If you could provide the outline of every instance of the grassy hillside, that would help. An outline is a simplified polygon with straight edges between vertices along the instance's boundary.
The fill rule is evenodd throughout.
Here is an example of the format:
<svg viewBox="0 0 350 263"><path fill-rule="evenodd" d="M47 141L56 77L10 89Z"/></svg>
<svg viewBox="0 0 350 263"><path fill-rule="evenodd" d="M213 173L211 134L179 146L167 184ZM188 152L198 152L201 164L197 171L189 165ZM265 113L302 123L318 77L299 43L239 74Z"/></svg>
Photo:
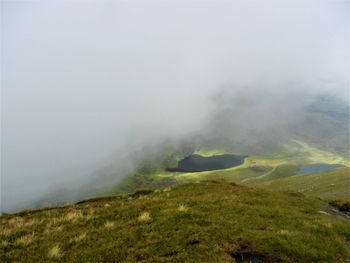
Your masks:
<svg viewBox="0 0 350 263"><path fill-rule="evenodd" d="M329 209L326 202L313 197L306 197L301 193L272 191L247 187L221 181L207 181L203 182L187 184L150 191L140 191L132 195L94 199L82 202L70 206L30 211L0 216L0 262L188 262L233 262L242 259L250 260L254 259L271 260L278 262L345 262L350 255L347 241L350 237L350 225L348 219L323 213Z"/></svg>
<svg viewBox="0 0 350 263"><path fill-rule="evenodd" d="M199 172L170 172L165 170L164 167L158 165L157 168L147 172L143 170L135 174L125 178L120 184L109 189L108 194L112 193L116 194L131 192L139 188L156 188L164 186L201 181L203 180L222 179L232 182L248 185L257 185L269 181L273 181L278 179L297 175L301 167L306 164L320 163L333 164L341 164L349 166L349 160L337 154L322 150L300 141L296 140L289 140L284 146L284 150L280 152L268 155L253 155L246 158L243 164L227 169ZM222 149L200 149L194 153L203 156L208 156L230 153Z"/></svg>
<svg viewBox="0 0 350 263"><path fill-rule="evenodd" d="M303 193L307 195L317 196L326 199L332 199L343 198L348 199L350 196L350 167L345 167L343 168L336 169L329 171L301 176L291 176L291 177L272 180L265 182L260 182L258 185L265 188L278 189L280 190L285 189L297 191Z"/></svg>

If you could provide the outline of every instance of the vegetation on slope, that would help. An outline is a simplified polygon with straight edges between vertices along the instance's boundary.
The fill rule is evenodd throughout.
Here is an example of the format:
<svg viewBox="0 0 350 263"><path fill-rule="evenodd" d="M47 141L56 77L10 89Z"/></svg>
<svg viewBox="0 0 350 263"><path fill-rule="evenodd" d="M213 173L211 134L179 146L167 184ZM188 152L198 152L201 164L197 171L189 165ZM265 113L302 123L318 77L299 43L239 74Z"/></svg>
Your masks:
<svg viewBox="0 0 350 263"><path fill-rule="evenodd" d="M349 255L349 248L346 242L350 235L350 224L346 218L326 214L328 207L327 203L319 199L292 192L269 191L256 188L251 188L221 181L204 181L151 191L139 191L132 195L127 195L89 200L70 206L30 211L0 216L0 262L179 262L232 262L243 258L248 259L258 258L264 260L273 260L285 262L345 262Z"/></svg>
<svg viewBox="0 0 350 263"><path fill-rule="evenodd" d="M296 175L301 167L306 164L318 163L337 164L349 165L349 161L340 155L336 154L313 147L304 142L296 140L290 140L284 146L283 151L268 155L253 155L246 158L243 164L228 169L198 172L170 172L165 169L169 167L175 167L184 155L168 153L161 158L150 160L145 160L138 172L133 175L126 177L119 185L112 188L108 193L123 193L133 191L141 187L152 188L156 188L160 186L169 186L178 183L187 183L202 180L221 179L242 184L251 185L259 184L263 182ZM228 154L229 152L223 149L201 149L194 152L197 154L207 157L214 155ZM167 161L158 161L163 159Z"/></svg>
<svg viewBox="0 0 350 263"><path fill-rule="evenodd" d="M285 178L278 179L260 183L259 185L262 187L283 190L287 189L297 191L303 193L307 195L315 196L330 200L340 198L347 199L347 197L350 197L350 167L345 167L328 171L317 173L301 176L298 175Z"/></svg>

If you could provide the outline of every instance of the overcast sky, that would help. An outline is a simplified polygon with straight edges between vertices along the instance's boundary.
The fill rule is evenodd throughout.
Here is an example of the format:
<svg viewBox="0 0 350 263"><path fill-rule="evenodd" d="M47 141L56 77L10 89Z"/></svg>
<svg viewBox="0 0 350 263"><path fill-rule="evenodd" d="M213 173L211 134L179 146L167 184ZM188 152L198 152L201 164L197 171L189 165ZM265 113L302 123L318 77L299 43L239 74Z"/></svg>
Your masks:
<svg viewBox="0 0 350 263"><path fill-rule="evenodd" d="M164 137L180 138L201 129L215 106L212 99L221 88L228 85L234 90L252 86L256 89L270 89L277 93L287 93L292 89L301 89L310 93L330 91L347 98L350 65L349 42L350 1L231 1L196 1L192 0L180 1L11 1L1 1L2 36L1 57L2 118L1 167L1 205L3 210L22 207L25 200L39 196L61 185L82 184L87 175L111 161L111 156L125 156L130 150Z"/></svg>

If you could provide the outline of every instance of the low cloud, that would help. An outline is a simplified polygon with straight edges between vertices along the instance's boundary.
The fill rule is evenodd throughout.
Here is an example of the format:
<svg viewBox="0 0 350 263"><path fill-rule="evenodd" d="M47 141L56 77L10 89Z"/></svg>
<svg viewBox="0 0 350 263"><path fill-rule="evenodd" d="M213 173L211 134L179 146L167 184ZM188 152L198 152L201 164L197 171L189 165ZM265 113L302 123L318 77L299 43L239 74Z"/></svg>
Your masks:
<svg viewBox="0 0 350 263"><path fill-rule="evenodd" d="M348 97L349 39L349 19L345 10L349 10L349 4L342 2L320 1L271 1L261 3L254 1L218 1L212 2L190 1L92 1L88 2L42 1L2 1L2 107L1 210L11 210L25 207L28 201L46 196L60 188L78 187L88 183L96 172L104 167L113 167L116 181L134 170L137 160L131 160L134 153L144 148L155 148L165 140L179 141L195 135L229 137L228 131L236 133L233 139L248 134L252 143L258 135L268 135L277 127L284 127L298 116L298 100L292 96L330 92L342 98Z"/></svg>

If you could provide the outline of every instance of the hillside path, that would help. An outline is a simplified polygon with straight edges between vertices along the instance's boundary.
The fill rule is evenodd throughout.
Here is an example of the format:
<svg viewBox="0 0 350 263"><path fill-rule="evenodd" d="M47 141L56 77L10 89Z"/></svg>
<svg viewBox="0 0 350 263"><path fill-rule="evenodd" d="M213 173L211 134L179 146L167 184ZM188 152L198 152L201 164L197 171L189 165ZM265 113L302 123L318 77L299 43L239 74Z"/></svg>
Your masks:
<svg viewBox="0 0 350 263"><path fill-rule="evenodd" d="M274 172L276 169L276 167L274 167L274 168L267 172L261 175L260 176L247 178L240 181L242 183L244 183L251 180L258 180L267 176Z"/></svg>

